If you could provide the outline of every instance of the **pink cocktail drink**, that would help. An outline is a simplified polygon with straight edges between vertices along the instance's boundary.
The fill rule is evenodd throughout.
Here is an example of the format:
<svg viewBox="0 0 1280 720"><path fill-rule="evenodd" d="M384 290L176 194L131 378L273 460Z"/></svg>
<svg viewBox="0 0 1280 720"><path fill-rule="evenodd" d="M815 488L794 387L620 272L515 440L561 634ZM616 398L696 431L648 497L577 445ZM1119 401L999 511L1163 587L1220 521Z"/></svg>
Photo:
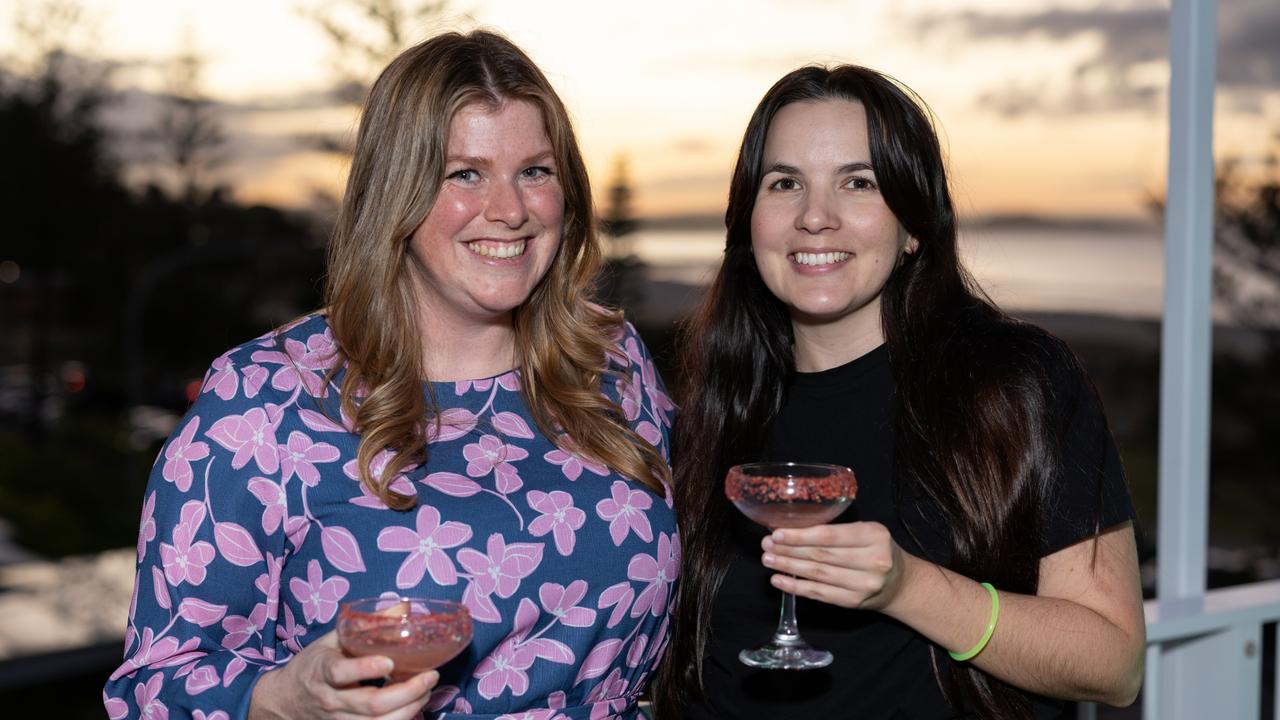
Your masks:
<svg viewBox="0 0 1280 720"><path fill-rule="evenodd" d="M472 621L466 607L456 602L411 598L371 598L341 604L338 620L339 643L345 653L352 656L384 655L395 663L390 680L398 682L443 665L469 645L472 637Z"/></svg>
<svg viewBox="0 0 1280 720"><path fill-rule="evenodd" d="M732 467L726 478L726 495L741 512L752 520L771 529L808 527L828 523L840 515L852 502L856 493L856 481L850 469L838 466L783 463L760 463Z"/></svg>
<svg viewBox="0 0 1280 720"><path fill-rule="evenodd" d="M820 464L790 463L754 463L731 467L726 477L725 496L748 518L771 529L812 527L833 521L853 502L857 487L853 471L846 467ZM773 639L757 649L741 651L740 662L755 667L777 669L811 669L829 665L833 658L829 652L812 648L800 636L795 617L795 599L791 593L784 593L781 617Z"/></svg>

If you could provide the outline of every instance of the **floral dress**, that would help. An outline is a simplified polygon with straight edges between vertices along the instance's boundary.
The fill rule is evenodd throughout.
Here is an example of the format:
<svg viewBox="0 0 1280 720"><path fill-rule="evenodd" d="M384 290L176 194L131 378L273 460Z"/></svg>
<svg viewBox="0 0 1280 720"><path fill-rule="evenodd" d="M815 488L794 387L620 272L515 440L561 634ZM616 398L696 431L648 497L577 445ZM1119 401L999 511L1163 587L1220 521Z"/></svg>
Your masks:
<svg viewBox="0 0 1280 720"><path fill-rule="evenodd" d="M391 594L461 600L473 616L475 637L467 650L441 668L441 680L426 709L427 718L633 718L636 700L665 649L679 563L679 545L669 491L665 498L572 451L572 442L553 443L539 431L522 396L519 370L483 380L431 384L441 423L431 426L426 464L405 469L391 487L418 499L411 511L390 510L357 479L357 437L340 411L336 390L343 374L326 381L336 348L324 316L315 315L232 350L212 364L198 399L158 456L145 496L138 543L138 571L125 641L125 660L105 685L104 702L110 718L243 718L256 680L332 629L342 601ZM603 392L618 403L629 426L667 457L672 405L640 339L629 325L608 360L617 376L606 376ZM374 474L390 459L386 451L373 462Z"/></svg>

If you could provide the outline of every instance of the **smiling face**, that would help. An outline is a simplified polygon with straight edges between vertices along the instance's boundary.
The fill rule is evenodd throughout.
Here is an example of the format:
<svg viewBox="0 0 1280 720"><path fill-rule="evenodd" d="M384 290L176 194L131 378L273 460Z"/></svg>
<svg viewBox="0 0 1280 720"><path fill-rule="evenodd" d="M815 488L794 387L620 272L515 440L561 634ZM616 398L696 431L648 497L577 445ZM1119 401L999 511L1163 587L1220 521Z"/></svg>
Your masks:
<svg viewBox="0 0 1280 720"><path fill-rule="evenodd" d="M769 127L762 158L762 177L751 218L752 250L765 285L790 309L794 324L846 330L859 337L883 338L880 323L880 294L901 253L915 251L916 240L909 238L881 196L871 162L865 109L861 103L840 99L791 103L777 112Z"/></svg>
<svg viewBox="0 0 1280 720"><path fill-rule="evenodd" d="M512 310L524 303L552 264L562 234L565 204L553 152L539 108L528 101L507 99L496 107L477 102L463 106L451 120L443 179L430 212L412 234L409 250L415 264L415 286L422 312L430 314L434 322L454 327L510 320Z"/></svg>

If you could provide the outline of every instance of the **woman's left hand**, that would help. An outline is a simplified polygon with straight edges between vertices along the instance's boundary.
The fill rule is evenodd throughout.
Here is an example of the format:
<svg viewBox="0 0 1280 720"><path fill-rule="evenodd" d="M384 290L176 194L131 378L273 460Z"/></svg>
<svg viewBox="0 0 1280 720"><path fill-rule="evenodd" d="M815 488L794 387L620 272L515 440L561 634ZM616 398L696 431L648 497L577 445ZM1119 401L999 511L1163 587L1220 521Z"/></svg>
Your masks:
<svg viewBox="0 0 1280 720"><path fill-rule="evenodd" d="M844 607L881 610L891 603L901 589L907 564L911 557L900 548L883 525L873 522L850 523L776 530L762 541L763 565L780 573L770 579L774 586L797 595Z"/></svg>

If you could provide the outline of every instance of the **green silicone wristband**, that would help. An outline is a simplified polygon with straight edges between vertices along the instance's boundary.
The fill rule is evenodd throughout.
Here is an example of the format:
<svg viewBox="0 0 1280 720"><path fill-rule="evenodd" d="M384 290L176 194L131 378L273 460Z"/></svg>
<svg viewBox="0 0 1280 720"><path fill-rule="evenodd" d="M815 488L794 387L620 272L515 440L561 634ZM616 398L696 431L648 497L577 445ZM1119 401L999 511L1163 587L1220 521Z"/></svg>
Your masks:
<svg viewBox="0 0 1280 720"><path fill-rule="evenodd" d="M991 611L988 625L983 635L976 645L967 651L960 653L948 652L955 661L968 661L977 655L986 647L992 636L998 619L1000 606L998 591L989 583L984 582L980 585L987 590L991 598Z"/></svg>

